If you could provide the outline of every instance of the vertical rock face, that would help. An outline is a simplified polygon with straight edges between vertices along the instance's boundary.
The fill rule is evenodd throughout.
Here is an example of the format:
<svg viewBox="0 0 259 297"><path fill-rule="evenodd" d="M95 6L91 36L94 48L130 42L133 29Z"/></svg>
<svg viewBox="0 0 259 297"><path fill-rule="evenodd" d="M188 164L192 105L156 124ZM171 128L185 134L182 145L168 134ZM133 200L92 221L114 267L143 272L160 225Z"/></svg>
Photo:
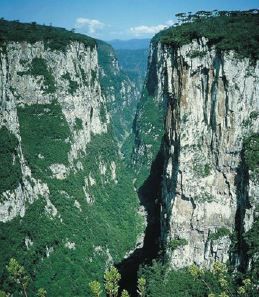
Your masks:
<svg viewBox="0 0 259 297"><path fill-rule="evenodd" d="M160 113L165 113L165 131L163 143L163 148L165 160L162 187L161 215L162 241L172 267L177 268L185 267L194 263L209 268L215 260L226 262L229 258L229 253L231 242L230 235L236 233L237 237L252 226L254 209L259 200L258 193L258 179L253 178L244 161L244 141L251 135L258 133L259 121L258 115L259 93L258 87L259 73L259 64L247 58L238 59L233 51L217 51L213 46L208 47L208 40L201 38L188 44L177 47L154 42L152 46L146 88L149 95L149 101L161 106ZM140 137L136 150L147 156L152 145ZM244 256L241 250L230 257L235 265L244 264ZM143 109L139 109L136 123L143 121ZM163 134L153 125L159 136L157 142L158 146ZM149 81L156 82L155 87L149 86ZM152 153L151 160L158 151L158 147ZM141 135L141 129L137 129L137 135ZM150 125L149 133L154 133ZM161 121L155 125L161 125Z"/></svg>
<svg viewBox="0 0 259 297"><path fill-rule="evenodd" d="M48 186L32 177L30 167L24 156L21 141L19 119L19 112L25 111L28 106L44 105L42 117L54 103L61 108L61 115L67 123L71 134L67 141L70 145L68 153L68 164L64 165L62 170L64 177L71 170L77 170L74 161L78 158L78 154L86 149L87 144L91 138L91 134L98 134L106 132L109 118L104 108L104 119L102 123L100 114L104 104L105 99L102 95L98 75L98 64L96 48L90 48L79 42L71 42L65 52L59 51L46 50L42 41L34 44L25 42L21 43L9 42L5 48L1 48L0 90L1 98L1 110L0 127L5 127L19 140L17 154L20 161L22 174L14 191L7 191L1 194L3 198L0 208L0 220L5 222L19 214L24 215L26 202L31 203L41 195L48 196ZM76 129L76 122L81 124L81 129ZM57 164L58 168L57 173L62 168ZM44 159L43 155L37 157Z"/></svg>
<svg viewBox="0 0 259 297"><path fill-rule="evenodd" d="M165 49L165 59L168 82L168 112L166 118L166 136L167 140L166 149L167 160L165 166L165 171L163 187L163 210L165 236L168 242L186 240L185 244L172 251L168 251L172 266L177 268L189 265L193 262L208 267L216 260L226 262L229 258L228 252L231 242L229 236L235 229L235 223L241 228L249 228L251 214L255 206L249 198L249 180L244 168L243 143L244 139L251 134L258 133L258 117L252 117L258 107L258 79L259 71L258 64L252 65L249 59L236 59L233 52L217 53L214 49L209 50L204 39L199 42L195 42L177 49ZM200 57L191 58L187 56L195 52L207 53Z"/></svg>

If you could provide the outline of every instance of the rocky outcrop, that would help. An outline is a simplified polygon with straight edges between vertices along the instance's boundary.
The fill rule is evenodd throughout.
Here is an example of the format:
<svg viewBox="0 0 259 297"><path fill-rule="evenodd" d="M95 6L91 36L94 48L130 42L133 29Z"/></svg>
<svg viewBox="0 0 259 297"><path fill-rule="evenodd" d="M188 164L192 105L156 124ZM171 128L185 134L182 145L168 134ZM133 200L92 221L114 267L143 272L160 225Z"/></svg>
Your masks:
<svg viewBox="0 0 259 297"><path fill-rule="evenodd" d="M161 212L161 241L172 268L181 268L195 263L209 269L215 260L226 262L230 255L231 235L240 234L252 227L254 209L258 201L258 182L252 181L244 161L244 140L251 135L258 133L259 120L258 115L258 94L259 63L246 58L239 59L234 51L219 51L209 44L207 38L201 38L183 46L167 45L155 40L151 46L146 87L147 94L143 101L160 107L159 114L165 114L164 132L160 131L162 120L153 121L145 120L144 105L138 110L136 132L137 137L135 152L138 153L136 164L148 156L151 163L159 149L161 140L165 159L162 187ZM236 265L244 265L244 256L240 250L230 256ZM158 136L155 142L144 137L147 132Z"/></svg>
<svg viewBox="0 0 259 297"><path fill-rule="evenodd" d="M16 189L2 193L2 202L0 206L0 221L7 221L19 214L24 215L26 203L31 203L40 196L45 196L48 191L48 186L39 180L32 177L30 168L24 156L21 141L18 109L41 104L49 105L55 101L61 108L62 112L69 127L70 135L69 141L70 148L68 155L69 164L54 164L49 167L55 176L64 176L71 170L77 170L74 160L78 159L80 152L84 151L91 138L91 134L99 134L107 131L107 125L110 120L105 108L104 102L105 98L102 96L98 72L99 67L96 48L88 47L79 42L70 42L65 52L46 49L44 43L39 41L33 44L26 42L21 43L13 42L8 42L5 47L0 49L0 61L1 65L0 74L1 113L0 122L0 127L5 126L19 141L19 147L18 152L22 174L20 182ZM78 121L81 129L75 129ZM101 111L104 115L103 122L100 115Z"/></svg>
<svg viewBox="0 0 259 297"><path fill-rule="evenodd" d="M238 229L247 224L244 220L244 213L250 213L252 206L249 201L248 191L249 181L241 169L242 161L243 139L249 135L258 132L258 118L251 117L258 103L258 65L251 65L249 59L240 60L235 58L233 52L218 53L214 50L209 50L204 39L200 43L194 42L179 49L165 49L165 57L169 103L166 121L167 153L167 162L165 166L165 172L163 202L164 229L167 237L167 241L176 240L183 238L187 240L187 244L173 251L169 251L172 266L177 268L189 265L193 262L208 267L216 260L226 262L231 241L225 232L222 238L213 240L211 235L219 233L222 228L229 230L229 234L235 231L236 218L239 211L243 213L239 218ZM187 57L194 51L205 53L202 57L191 58ZM174 56L174 67L170 60Z"/></svg>

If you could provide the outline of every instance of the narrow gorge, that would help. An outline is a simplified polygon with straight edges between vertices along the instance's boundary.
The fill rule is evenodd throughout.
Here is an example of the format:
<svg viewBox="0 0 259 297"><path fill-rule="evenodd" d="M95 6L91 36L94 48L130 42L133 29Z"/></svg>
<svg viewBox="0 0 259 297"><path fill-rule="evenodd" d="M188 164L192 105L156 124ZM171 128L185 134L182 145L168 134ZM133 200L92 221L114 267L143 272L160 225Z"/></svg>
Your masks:
<svg viewBox="0 0 259 297"><path fill-rule="evenodd" d="M258 182L259 148L259 90L258 33L252 28L259 25L258 10L243 13L229 14L200 18L163 30L153 37L150 43L146 77L141 90L142 76L130 77L119 64L115 50L105 42L60 28L0 20L0 269L0 289L14 296L23 296L13 285L6 270L9 259L14 257L24 266L32 281L28 289L31 297L40 288L46 288L48 296L92 296L88 284L95 279L102 283L104 270L114 264L122 276L120 286L127 289L132 297L137 296L137 278L142 275L146 278L146 292L148 297L191 296L234 296L244 280L249 278L251 285L251 296L258 294L259 260L258 222L259 212L259 186ZM215 263L225 264L229 274L238 273L231 288L226 288L212 278ZM189 270L190 266L200 270L195 280ZM222 25L226 30L222 33L219 29Z"/></svg>

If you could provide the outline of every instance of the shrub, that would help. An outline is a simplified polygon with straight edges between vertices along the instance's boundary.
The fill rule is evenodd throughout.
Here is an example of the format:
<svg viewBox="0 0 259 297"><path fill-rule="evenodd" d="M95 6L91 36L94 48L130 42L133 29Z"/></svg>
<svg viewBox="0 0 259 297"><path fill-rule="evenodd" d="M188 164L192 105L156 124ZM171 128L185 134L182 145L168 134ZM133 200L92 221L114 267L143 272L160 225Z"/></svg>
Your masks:
<svg viewBox="0 0 259 297"><path fill-rule="evenodd" d="M65 75L64 73L62 76L62 78L68 80L69 84L69 91L68 89L69 94L74 95L74 94L78 88L79 86L77 82L72 80L70 75L67 71Z"/></svg>
<svg viewBox="0 0 259 297"><path fill-rule="evenodd" d="M229 236L231 234L230 230L224 227L219 228L215 233L213 233L209 234L209 235L208 239L211 240L217 240L225 236Z"/></svg>
<svg viewBox="0 0 259 297"><path fill-rule="evenodd" d="M199 57L201 58L205 56L206 54L206 52L205 51L196 50L189 52L187 55L188 57L193 58Z"/></svg>
<svg viewBox="0 0 259 297"><path fill-rule="evenodd" d="M203 178L209 175L211 170L211 168L209 164L208 163L204 164L201 164L197 162L195 164L194 162L193 169L195 172L199 177L203 177Z"/></svg>
<svg viewBox="0 0 259 297"><path fill-rule="evenodd" d="M257 119L259 115L259 112L257 111L252 111L250 114L250 119L253 119L251 120L256 119Z"/></svg>
<svg viewBox="0 0 259 297"><path fill-rule="evenodd" d="M259 163L259 136L258 134L254 134L244 140L244 153L246 165L248 166L249 170L254 171L258 171Z"/></svg>
<svg viewBox="0 0 259 297"><path fill-rule="evenodd" d="M75 122L75 129L78 130L82 130L83 128L82 119L76 117Z"/></svg>
<svg viewBox="0 0 259 297"><path fill-rule="evenodd" d="M175 239L171 240L168 244L168 247L172 250L174 250L180 247L184 246L188 244L188 241L186 239L178 238L179 239Z"/></svg>
<svg viewBox="0 0 259 297"><path fill-rule="evenodd" d="M43 76L44 78L44 82L45 90L44 88L45 93L53 93L56 91L55 82L54 78L51 72L47 66L46 61L42 58L34 58L32 61L31 66L29 70L24 72L18 72L19 75L26 75L26 74L34 76Z"/></svg>
<svg viewBox="0 0 259 297"><path fill-rule="evenodd" d="M199 196L195 196L194 198L195 202L205 203L206 202L212 202L214 198L209 192L203 191L205 192L200 193Z"/></svg>

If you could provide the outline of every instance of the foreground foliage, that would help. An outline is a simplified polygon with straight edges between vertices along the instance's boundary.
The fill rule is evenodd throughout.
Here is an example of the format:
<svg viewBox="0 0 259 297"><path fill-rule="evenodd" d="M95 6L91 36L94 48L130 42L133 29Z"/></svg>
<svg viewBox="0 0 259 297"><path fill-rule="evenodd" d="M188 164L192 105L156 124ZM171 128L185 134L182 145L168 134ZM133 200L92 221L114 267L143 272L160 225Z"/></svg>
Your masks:
<svg viewBox="0 0 259 297"><path fill-rule="evenodd" d="M167 266L155 261L152 266L142 269L142 273L147 282L147 296L152 297L215 297L258 296L257 284L252 282L250 278L242 275L229 273L226 265L219 262L214 263L212 271L207 271L194 264L187 268L175 271L173 270L169 270Z"/></svg>
<svg viewBox="0 0 259 297"><path fill-rule="evenodd" d="M119 295L122 297L130 297L130 296L127 290L123 289L120 295L119 292L119 282L121 278L121 276L117 268L113 266L112 266L104 272L104 286L107 296L112 297L118 297ZM89 285L93 297L98 297L103 296L102 293L103 292L101 288L102 287L101 283L95 280L95 281L90 282ZM146 280L142 277L138 279L137 289L138 295L140 297L145 297L146 295Z"/></svg>
<svg viewBox="0 0 259 297"><path fill-rule="evenodd" d="M21 286L24 296L27 297L27 289L29 285L30 279L28 275L23 266L22 266L18 263L16 259L12 258L11 258L7 267L7 271L8 271L12 280L19 286Z"/></svg>

